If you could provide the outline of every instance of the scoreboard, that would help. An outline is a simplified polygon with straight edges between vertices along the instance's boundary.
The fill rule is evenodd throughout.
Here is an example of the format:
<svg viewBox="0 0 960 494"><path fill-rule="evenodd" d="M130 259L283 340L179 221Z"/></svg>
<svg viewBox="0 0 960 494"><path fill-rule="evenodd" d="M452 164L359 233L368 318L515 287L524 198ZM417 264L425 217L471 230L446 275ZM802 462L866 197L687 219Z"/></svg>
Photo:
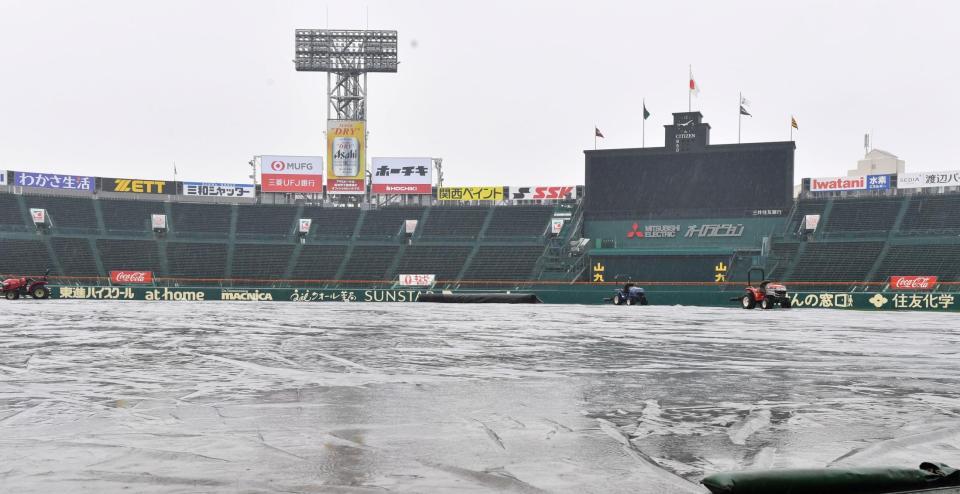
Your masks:
<svg viewBox="0 0 960 494"><path fill-rule="evenodd" d="M788 213L792 202L795 144L791 142L709 145L709 124L703 123L699 112L674 113L674 125L667 125L665 147L586 151L584 200L586 219L698 218L779 215Z"/></svg>

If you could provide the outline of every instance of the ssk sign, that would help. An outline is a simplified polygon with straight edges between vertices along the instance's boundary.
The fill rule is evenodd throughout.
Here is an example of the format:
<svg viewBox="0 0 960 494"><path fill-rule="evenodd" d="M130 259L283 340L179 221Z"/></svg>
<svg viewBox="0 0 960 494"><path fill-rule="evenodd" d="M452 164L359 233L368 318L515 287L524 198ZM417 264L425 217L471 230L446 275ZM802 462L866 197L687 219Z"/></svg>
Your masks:
<svg viewBox="0 0 960 494"><path fill-rule="evenodd" d="M510 198L513 200L564 200L577 199L577 191L575 186L537 186L515 187L510 186Z"/></svg>
<svg viewBox="0 0 960 494"><path fill-rule="evenodd" d="M262 155L260 163L262 184L262 192L313 193L323 193L323 157Z"/></svg>
<svg viewBox="0 0 960 494"><path fill-rule="evenodd" d="M891 289L898 290L932 290L937 283L938 277L936 276L891 276L889 284Z"/></svg>
<svg viewBox="0 0 960 494"><path fill-rule="evenodd" d="M153 281L153 273L148 271L110 271L111 282L114 284L151 284Z"/></svg>

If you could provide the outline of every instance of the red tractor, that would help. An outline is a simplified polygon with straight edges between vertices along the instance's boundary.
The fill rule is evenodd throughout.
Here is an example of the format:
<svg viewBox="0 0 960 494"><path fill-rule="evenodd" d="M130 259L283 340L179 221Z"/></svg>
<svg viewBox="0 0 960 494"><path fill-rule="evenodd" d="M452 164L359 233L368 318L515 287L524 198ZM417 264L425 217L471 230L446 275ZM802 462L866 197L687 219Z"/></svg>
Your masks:
<svg viewBox="0 0 960 494"><path fill-rule="evenodd" d="M4 279L0 285L0 293L8 300L16 300L22 296L29 296L35 299L46 299L50 296L50 291L47 285L47 277L49 273L49 268L46 273L40 278L36 279L25 277Z"/></svg>
<svg viewBox="0 0 960 494"><path fill-rule="evenodd" d="M745 289L744 295L738 298L730 299L733 301L740 301L743 309L753 309L759 304L762 309L771 309L778 306L784 308L791 308L791 302L785 286L765 279L765 271L761 268L751 268L748 272L748 285ZM756 287L752 285L752 273L759 270L761 283Z"/></svg>

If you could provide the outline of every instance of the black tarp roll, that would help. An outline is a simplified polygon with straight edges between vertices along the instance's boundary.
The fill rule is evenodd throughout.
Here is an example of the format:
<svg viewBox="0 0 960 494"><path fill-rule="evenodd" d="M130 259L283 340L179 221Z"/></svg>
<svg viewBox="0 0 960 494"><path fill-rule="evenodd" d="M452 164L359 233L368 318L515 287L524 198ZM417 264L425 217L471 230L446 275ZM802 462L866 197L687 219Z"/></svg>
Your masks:
<svg viewBox="0 0 960 494"><path fill-rule="evenodd" d="M772 494L776 493L805 494L876 494L909 492L918 490L960 485L960 471L940 463L923 462L917 469L897 467L830 468L731 472L710 475L701 481L714 494Z"/></svg>
<svg viewBox="0 0 960 494"><path fill-rule="evenodd" d="M449 303L492 303L515 304L527 304L542 303L536 294L528 293L422 293L419 297L418 302Z"/></svg>

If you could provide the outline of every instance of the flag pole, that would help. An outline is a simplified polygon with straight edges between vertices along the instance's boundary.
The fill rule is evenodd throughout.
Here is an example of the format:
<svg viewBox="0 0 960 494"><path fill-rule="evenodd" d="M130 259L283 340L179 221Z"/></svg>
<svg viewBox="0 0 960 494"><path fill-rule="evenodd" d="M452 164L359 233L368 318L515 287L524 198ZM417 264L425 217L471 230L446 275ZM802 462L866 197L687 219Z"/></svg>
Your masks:
<svg viewBox="0 0 960 494"><path fill-rule="evenodd" d="M598 149L597 148L597 128L598 128L595 123L594 141L594 150Z"/></svg>
<svg viewBox="0 0 960 494"><path fill-rule="evenodd" d="M742 116L742 111L739 110L743 102L742 95L741 91L738 95L738 144L742 143L741 142L741 138Z"/></svg>
<svg viewBox="0 0 960 494"><path fill-rule="evenodd" d="M645 148L645 122L646 118L645 113L646 109L645 108L645 98L643 98L642 101L642 115L641 113L642 121L642 147Z"/></svg>

